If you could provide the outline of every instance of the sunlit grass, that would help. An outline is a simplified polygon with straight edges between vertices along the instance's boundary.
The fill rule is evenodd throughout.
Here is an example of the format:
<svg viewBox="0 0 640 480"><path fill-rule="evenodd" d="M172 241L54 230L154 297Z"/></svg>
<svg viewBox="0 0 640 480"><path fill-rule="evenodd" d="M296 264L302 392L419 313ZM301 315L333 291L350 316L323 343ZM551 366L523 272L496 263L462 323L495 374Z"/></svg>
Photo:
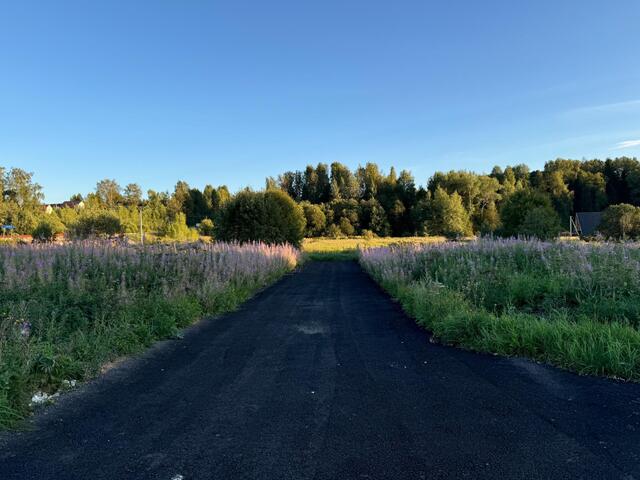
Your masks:
<svg viewBox="0 0 640 480"><path fill-rule="evenodd" d="M360 263L389 293L398 299L408 313L443 342L475 350L518 356L525 356L560 366L580 373L603 375L640 381L640 249L638 244L618 244L602 242L546 242L518 240L485 240L476 242L366 249L360 255Z"/></svg>
<svg viewBox="0 0 640 480"><path fill-rule="evenodd" d="M360 237L338 238L306 238L303 243L303 251L311 260L348 260L357 258L357 249L362 248L383 247L393 245L412 245L438 243L446 241L445 237L432 236L422 237Z"/></svg>

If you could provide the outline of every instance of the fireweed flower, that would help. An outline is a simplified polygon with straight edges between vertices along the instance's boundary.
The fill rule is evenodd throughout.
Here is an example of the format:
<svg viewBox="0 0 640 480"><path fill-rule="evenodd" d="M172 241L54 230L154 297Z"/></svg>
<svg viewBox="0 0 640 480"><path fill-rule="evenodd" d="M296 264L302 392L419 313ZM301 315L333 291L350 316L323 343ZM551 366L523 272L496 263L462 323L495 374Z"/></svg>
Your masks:
<svg viewBox="0 0 640 480"><path fill-rule="evenodd" d="M593 297L612 300L622 297L640 296L640 247L638 243L614 244L605 244L566 242L547 242L536 240L510 239L481 239L470 243L460 243L428 244L364 249L360 251L360 260L363 267L375 276L385 281L399 280L403 282L425 280L436 282L469 295L476 302L482 302L497 291L502 292L510 285L522 284L523 294L529 294L531 289L544 282L544 289L550 289L548 295L557 295L557 301L563 301L565 293L575 299Z"/></svg>
<svg viewBox="0 0 640 480"><path fill-rule="evenodd" d="M92 241L61 245L40 244L36 245L0 246L0 283L5 287L23 292L26 299L31 290L39 286L49 285L80 295L84 292L113 292L117 300L126 301L141 292L160 292L170 297L187 293L203 300L231 286L241 286L262 283L275 276L294 267L299 261L301 252L289 245L266 245L261 243L237 244L216 243L208 244L190 244L177 246L153 245L143 248L122 244Z"/></svg>

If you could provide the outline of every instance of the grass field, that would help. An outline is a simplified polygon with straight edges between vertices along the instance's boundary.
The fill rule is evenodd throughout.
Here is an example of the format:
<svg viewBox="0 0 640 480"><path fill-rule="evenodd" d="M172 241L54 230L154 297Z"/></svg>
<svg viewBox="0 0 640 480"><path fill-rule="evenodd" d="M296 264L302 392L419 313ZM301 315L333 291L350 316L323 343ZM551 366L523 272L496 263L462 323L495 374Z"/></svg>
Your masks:
<svg viewBox="0 0 640 480"><path fill-rule="evenodd" d="M368 248L394 245L411 244L440 243L447 240L443 237L376 237L372 238L362 237L350 237L348 238L306 238L303 243L303 251L311 260L342 260L357 259L358 255L357 253L359 248Z"/></svg>
<svg viewBox="0 0 640 480"><path fill-rule="evenodd" d="M603 375L638 381L640 377L640 247L630 244L592 244L581 242L546 242L511 240L481 240L476 242L364 249L361 254L360 263L379 283L401 302L407 312L443 342L475 350L533 358L581 373Z"/></svg>
<svg viewBox="0 0 640 480"><path fill-rule="evenodd" d="M160 339L173 337L183 328L207 315L230 311L258 290L295 267L300 253L290 246L207 244L158 245L144 248L96 243L77 244L0 246L0 419L0 427L9 427L28 413L31 398L35 391L51 394L69 385L96 375L103 364L124 355L138 352Z"/></svg>

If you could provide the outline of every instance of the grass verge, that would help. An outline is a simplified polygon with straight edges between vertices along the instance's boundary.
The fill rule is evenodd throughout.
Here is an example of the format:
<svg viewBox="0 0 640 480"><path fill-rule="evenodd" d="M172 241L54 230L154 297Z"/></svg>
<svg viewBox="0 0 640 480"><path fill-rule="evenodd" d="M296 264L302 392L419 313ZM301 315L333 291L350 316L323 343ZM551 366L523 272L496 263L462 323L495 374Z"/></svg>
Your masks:
<svg viewBox="0 0 640 480"><path fill-rule="evenodd" d="M478 245L436 247L432 250L392 251L364 252L361 261L364 268L390 295L398 300L405 311L442 343L477 351L509 356L526 357L554 365L582 374L599 375L640 382L640 332L638 325L637 269L640 265L637 261L638 252L627 246L567 246L529 242L505 244L485 242Z"/></svg>
<svg viewBox="0 0 640 480"><path fill-rule="evenodd" d="M561 316L551 319L520 313L497 315L474 307L460 294L449 289L424 283L406 285L401 282L385 281L381 286L400 302L406 312L415 319L417 323L434 334L442 343L478 351L508 356L521 356L552 364L582 374L592 374L636 381L640 380L640 332L629 326L621 323L600 323L588 320L576 322Z"/></svg>
<svg viewBox="0 0 640 480"><path fill-rule="evenodd" d="M440 243L447 240L443 237L364 237L330 238L325 237L313 238L306 238L303 243L302 249L308 259L315 261L337 261L358 260L358 249L397 245L415 245L435 243Z"/></svg>
<svg viewBox="0 0 640 480"><path fill-rule="evenodd" d="M29 246L0 249L0 272L3 288L0 292L0 428L14 428L31 410L30 402L35 391L50 394L63 390L71 384L95 377L103 365L123 356L141 352L158 340L176 337L179 331L204 317L229 312L248 299L258 290L275 281L295 266L299 254L289 246L273 247L262 245L234 245L216 244L177 249L163 246L144 249L98 245Z"/></svg>

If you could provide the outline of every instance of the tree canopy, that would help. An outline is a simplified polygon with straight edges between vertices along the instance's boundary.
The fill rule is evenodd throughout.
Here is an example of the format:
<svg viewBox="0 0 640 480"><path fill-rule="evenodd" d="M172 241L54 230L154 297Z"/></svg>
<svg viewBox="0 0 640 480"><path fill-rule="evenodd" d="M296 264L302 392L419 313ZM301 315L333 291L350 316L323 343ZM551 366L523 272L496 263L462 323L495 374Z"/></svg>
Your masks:
<svg viewBox="0 0 640 480"><path fill-rule="evenodd" d="M342 163L307 165L304 169L285 172L266 179L266 191L284 193L302 208L306 236L351 235L408 236L427 233L457 237L475 234L532 235L549 238L568 226L568 217L578 212L601 211L619 204L640 207L640 162L635 158L621 157L604 160L585 160L557 159L546 163L543 169L532 171L524 164L493 168L487 175L457 170L436 172L420 186L408 170L398 171L392 167L386 172L374 163L367 163L352 170ZM33 175L20 169L0 169L0 219L3 225L13 225L17 233L32 233L47 214L48 223L56 226L56 230L69 230L84 212L106 211L117 216L124 232L135 233L140 229L140 207L144 231L161 235L169 234L178 238L192 238L193 231L212 232L212 224L219 232L220 220L228 203L250 194L242 191L234 195L224 185L215 187L208 183L202 190L181 181L177 182L172 192L147 191L146 196L138 184L130 183L123 188L113 179L99 180L93 193L72 195L72 204L45 211L41 186L33 181ZM84 211L74 206L83 199ZM47 229L41 225L40 233Z"/></svg>

